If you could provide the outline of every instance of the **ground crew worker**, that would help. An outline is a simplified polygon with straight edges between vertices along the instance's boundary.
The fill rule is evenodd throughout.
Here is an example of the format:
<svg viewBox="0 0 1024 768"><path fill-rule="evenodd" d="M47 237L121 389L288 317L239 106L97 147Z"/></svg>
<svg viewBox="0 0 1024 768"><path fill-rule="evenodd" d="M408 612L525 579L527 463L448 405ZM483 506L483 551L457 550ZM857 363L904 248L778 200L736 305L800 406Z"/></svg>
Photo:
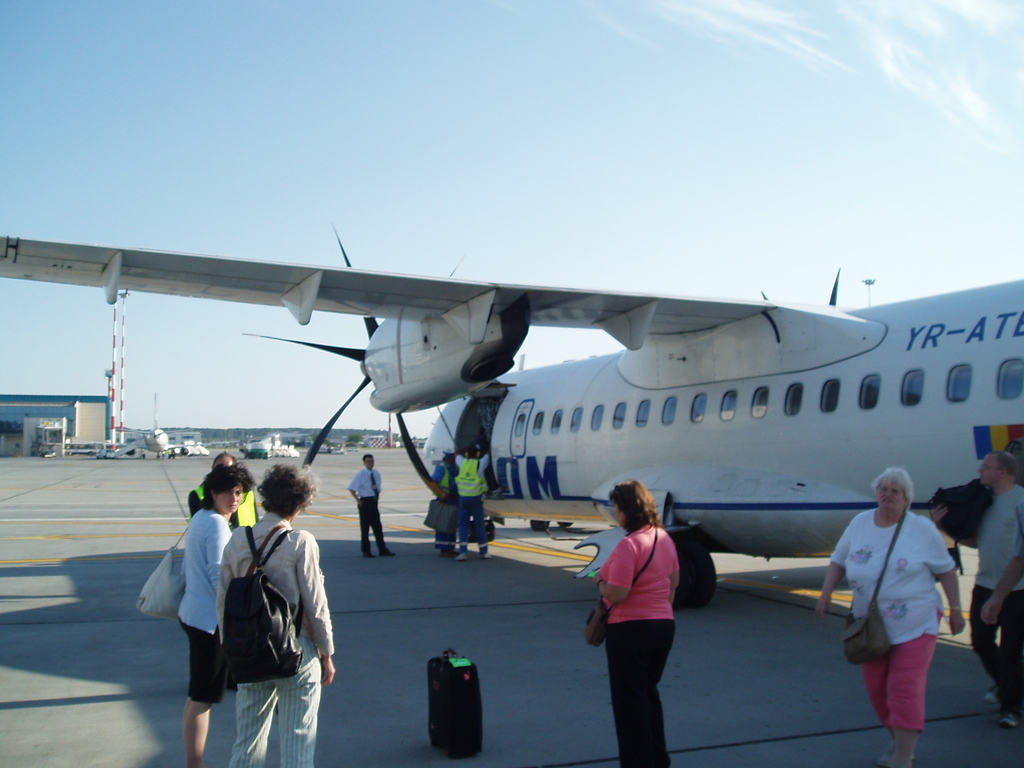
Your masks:
<svg viewBox="0 0 1024 768"><path fill-rule="evenodd" d="M459 494L455 479L457 472L454 453L450 451L445 451L442 460L435 469L431 479L441 488L442 492L439 498L449 504L458 505L459 499ZM439 556L446 558L456 558L455 546L456 538L455 534L437 529L435 533L435 549L439 550Z"/></svg>
<svg viewBox="0 0 1024 768"><path fill-rule="evenodd" d="M236 512L229 518L229 525L232 530L240 526L252 527L257 521L255 498L253 490L249 490L244 494ZM188 494L189 520L201 507L207 491L202 484ZM225 466L232 466L236 464L235 458L227 452L222 452L214 458L212 467Z"/></svg>
<svg viewBox="0 0 1024 768"><path fill-rule="evenodd" d="M481 559L490 559L487 536L484 523L483 496L488 490L488 485L484 477L484 473L489 465L490 459L488 455L483 455L479 447L471 447L458 455L455 459L459 472L455 480L459 495L459 522L458 526L459 554L456 561L467 561L469 524L472 519Z"/></svg>

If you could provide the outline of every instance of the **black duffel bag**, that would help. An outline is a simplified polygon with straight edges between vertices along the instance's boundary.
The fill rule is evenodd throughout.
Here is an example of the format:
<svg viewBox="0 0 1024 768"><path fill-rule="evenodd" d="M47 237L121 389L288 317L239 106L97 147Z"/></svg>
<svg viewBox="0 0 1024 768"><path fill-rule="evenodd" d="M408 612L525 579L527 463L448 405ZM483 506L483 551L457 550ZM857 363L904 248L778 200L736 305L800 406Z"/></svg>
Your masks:
<svg viewBox="0 0 1024 768"><path fill-rule="evenodd" d="M939 524L948 535L957 541L975 538L982 515L992 503L993 497L992 490L982 484L977 478L967 484L947 489L939 488L929 503L933 508L940 505L947 507L948 511Z"/></svg>

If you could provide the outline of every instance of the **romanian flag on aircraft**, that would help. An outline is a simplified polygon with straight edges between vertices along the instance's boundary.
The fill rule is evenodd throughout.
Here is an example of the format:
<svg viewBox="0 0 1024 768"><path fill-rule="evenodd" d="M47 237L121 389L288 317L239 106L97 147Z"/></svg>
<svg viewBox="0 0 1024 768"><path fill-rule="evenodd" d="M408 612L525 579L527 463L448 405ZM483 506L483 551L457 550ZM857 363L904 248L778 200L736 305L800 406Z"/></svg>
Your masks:
<svg viewBox="0 0 1024 768"><path fill-rule="evenodd" d="M1004 450L1009 442L1015 439L1024 439L1024 424L1015 424L1013 425L1001 425L979 426L974 427L974 434L977 458L980 460L991 451Z"/></svg>

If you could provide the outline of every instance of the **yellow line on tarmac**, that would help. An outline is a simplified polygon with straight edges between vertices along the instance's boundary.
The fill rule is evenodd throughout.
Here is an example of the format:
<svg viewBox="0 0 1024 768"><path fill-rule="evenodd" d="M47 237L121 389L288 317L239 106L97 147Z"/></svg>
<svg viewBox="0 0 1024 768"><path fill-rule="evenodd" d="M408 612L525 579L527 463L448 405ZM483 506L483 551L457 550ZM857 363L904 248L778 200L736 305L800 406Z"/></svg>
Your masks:
<svg viewBox="0 0 1024 768"><path fill-rule="evenodd" d="M115 521L109 521L87 520L78 521L71 519L47 521L19 520L0 520L0 525L4 524L15 525L28 525L32 526L41 525L82 525L97 526L101 525L144 526L166 526L175 525L186 521L182 518L179 520L167 521L163 522L157 521L127 521L123 520Z"/></svg>
<svg viewBox="0 0 1024 768"><path fill-rule="evenodd" d="M350 516L344 516L314 511L312 510L307 510L304 514L312 516L316 516L349 522L358 522L358 518L354 518Z"/></svg>
<svg viewBox="0 0 1024 768"><path fill-rule="evenodd" d="M492 546L558 557L588 562L594 559L589 556L565 552L549 549L502 542L496 540L491 542L488 546Z"/></svg>
<svg viewBox="0 0 1024 768"><path fill-rule="evenodd" d="M790 588L775 584L727 577L723 577L718 580L723 583L777 591L798 596L817 598L821 596L820 590L813 590L798 588ZM837 594L833 593L833 601L849 606L852 602L852 596L847 594Z"/></svg>
<svg viewBox="0 0 1024 768"><path fill-rule="evenodd" d="M563 552L556 550L509 543L496 540L489 542L489 546L505 548L582 561L591 561L592 557L576 554ZM387 529L422 534L426 536L431 534L431 530L388 524L383 526ZM350 522L358 522L357 518L310 511L309 514Z"/></svg>
<svg viewBox="0 0 1024 768"><path fill-rule="evenodd" d="M166 553L160 553L152 555L110 556L94 556L59 558L47 558L12 560L0 560L0 566L7 565L46 564L62 564L72 562L77 563L87 561L119 561L142 560L155 560L163 558Z"/></svg>
<svg viewBox="0 0 1024 768"><path fill-rule="evenodd" d="M170 533L150 533L128 534L104 535L73 535L67 534L23 536L0 537L0 541L53 540L106 539L131 538L165 537L180 536L181 532L172 532Z"/></svg>

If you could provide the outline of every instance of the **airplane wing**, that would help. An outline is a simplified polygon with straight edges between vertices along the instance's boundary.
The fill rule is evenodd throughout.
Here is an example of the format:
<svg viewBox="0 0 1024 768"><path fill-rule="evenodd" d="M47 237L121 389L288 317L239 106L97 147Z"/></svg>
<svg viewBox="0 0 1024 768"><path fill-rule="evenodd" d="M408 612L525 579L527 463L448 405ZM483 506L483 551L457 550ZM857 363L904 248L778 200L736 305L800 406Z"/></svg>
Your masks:
<svg viewBox="0 0 1024 768"><path fill-rule="evenodd" d="M491 311L500 312L525 294L529 297L531 325L603 329L631 349L647 333L661 334L703 330L734 322L774 308L770 302L745 302L588 291L390 274L356 269L338 269L158 251L29 240L7 236L0 258L0 277L4 277L102 287L109 303L114 303L118 289L287 307L301 324L307 324L313 310L391 319L410 309L440 315L479 300L489 303Z"/></svg>

